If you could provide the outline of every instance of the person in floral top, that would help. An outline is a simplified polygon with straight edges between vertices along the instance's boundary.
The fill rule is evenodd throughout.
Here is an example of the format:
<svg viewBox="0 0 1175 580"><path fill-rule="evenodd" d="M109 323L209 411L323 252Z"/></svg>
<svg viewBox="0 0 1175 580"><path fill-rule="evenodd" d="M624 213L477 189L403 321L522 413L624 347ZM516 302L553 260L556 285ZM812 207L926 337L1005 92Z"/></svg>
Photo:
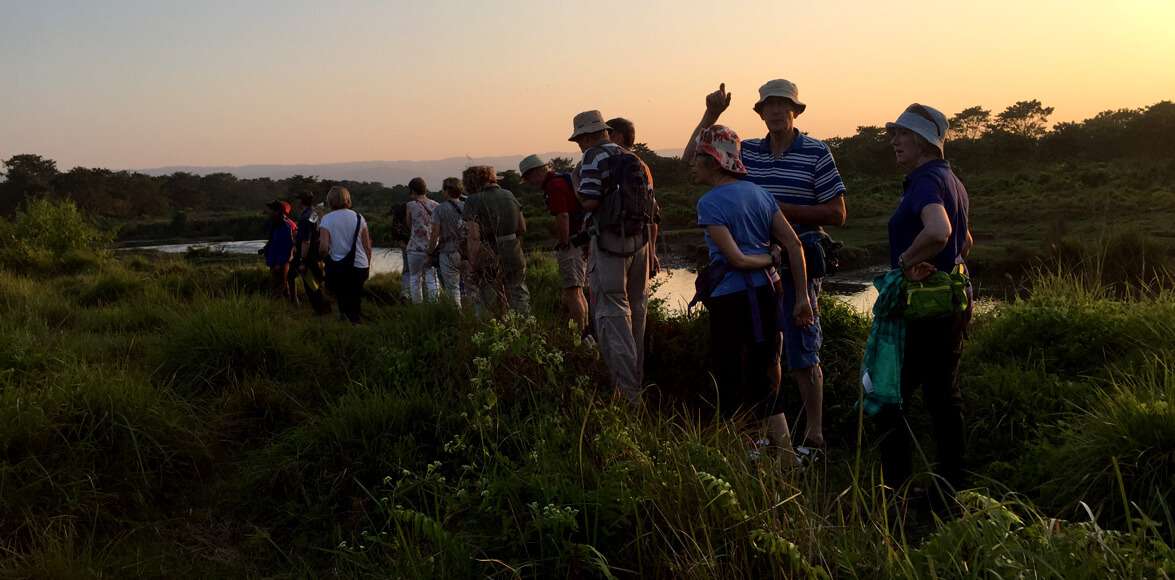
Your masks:
<svg viewBox="0 0 1175 580"><path fill-rule="evenodd" d="M432 213L439 203L427 197L428 191L423 178L416 177L409 181L410 199L407 205L407 223L410 235L406 250L409 292L412 303L417 304L423 302L426 293L429 302L435 302L438 297L438 283L436 269L430 263L429 244L431 233Z"/></svg>

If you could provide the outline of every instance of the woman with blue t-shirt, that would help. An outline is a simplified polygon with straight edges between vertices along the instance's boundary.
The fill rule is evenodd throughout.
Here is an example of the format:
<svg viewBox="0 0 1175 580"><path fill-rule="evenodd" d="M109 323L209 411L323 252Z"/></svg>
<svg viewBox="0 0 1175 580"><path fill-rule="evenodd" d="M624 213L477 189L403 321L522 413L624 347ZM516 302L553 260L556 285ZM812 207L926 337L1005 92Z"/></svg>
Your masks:
<svg viewBox="0 0 1175 580"><path fill-rule="evenodd" d="M779 396L781 337L777 322L776 268L783 261L779 248L772 245L774 238L786 248L792 280L797 296L807 297L807 274L799 239L770 194L759 186L741 179L747 172L740 158L740 139L731 129L715 124L703 131L697 139L697 152L690 167L693 181L713 187L697 202L698 224L704 228L711 261L708 272L721 274L707 277L714 283L701 295L709 313L713 368L718 387L718 407L726 415L747 411L765 420L774 444L791 452L790 436ZM813 324L813 307L807 299L800 299L791 313L799 326Z"/></svg>
<svg viewBox="0 0 1175 580"><path fill-rule="evenodd" d="M950 272L965 260L973 243L968 221L969 203L967 191L944 158L945 136L948 126L945 116L936 109L913 103L895 121L886 125L898 165L907 171L900 202L889 222L890 259L892 268L900 268L908 280L921 281L936 271ZM914 390L920 387L933 425L937 464L934 471L956 489L964 484L965 433L958 370L964 335L971 313L969 305L965 311L925 320L906 320L906 336L901 379L902 401L909 401ZM882 459L886 478L896 488L912 475L912 440L902 407L882 410L878 418L886 432L881 442Z"/></svg>

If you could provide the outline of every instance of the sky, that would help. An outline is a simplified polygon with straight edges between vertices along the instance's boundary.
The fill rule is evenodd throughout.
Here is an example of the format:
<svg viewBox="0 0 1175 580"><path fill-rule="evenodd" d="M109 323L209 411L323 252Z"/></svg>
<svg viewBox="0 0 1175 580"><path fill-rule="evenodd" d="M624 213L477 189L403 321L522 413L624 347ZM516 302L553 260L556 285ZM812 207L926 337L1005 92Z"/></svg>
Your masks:
<svg viewBox="0 0 1175 580"><path fill-rule="evenodd" d="M1175 98L1175 0L957 1L603 0L558 3L535 0L319 1L280 0L0 1L0 158L32 152L58 160L59 167L145 168L172 165L227 165L425 159L575 150L567 140L573 115L588 108L635 121L639 140L656 149L681 149L702 114L705 95L724 81L734 100L721 121L747 137L765 131L752 109L758 86L772 78L792 79L808 107L796 125L817 138L852 134L857 126L883 124L915 100L950 114L976 104L997 112L1015 101L1036 98L1055 108L1054 121L1080 120L1107 109L1140 107Z"/></svg>

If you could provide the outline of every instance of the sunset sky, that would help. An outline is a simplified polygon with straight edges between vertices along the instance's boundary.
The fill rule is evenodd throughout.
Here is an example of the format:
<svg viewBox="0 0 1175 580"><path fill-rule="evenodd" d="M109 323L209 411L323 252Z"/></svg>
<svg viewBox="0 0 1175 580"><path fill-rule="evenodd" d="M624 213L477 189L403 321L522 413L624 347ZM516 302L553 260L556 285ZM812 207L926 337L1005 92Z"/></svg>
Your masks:
<svg viewBox="0 0 1175 580"><path fill-rule="evenodd" d="M735 99L723 122L746 136L764 131L751 106L761 82L779 76L796 82L808 107L797 126L817 137L851 134L856 126L890 121L912 100L936 106L949 115L976 103L997 112L1016 100L1038 98L1057 109L1053 121L1082 119L1106 109L1143 106L1175 97L1175 0L926 2L658 1L635 0L552 3L535 1L257 1L0 1L0 158L28 152L55 158L63 169L77 165L118 168L265 163L313 163L500 155L574 149L566 140L574 113L598 107L607 116L625 115L637 122L639 140L655 148L680 148L701 115L704 95L724 80Z"/></svg>

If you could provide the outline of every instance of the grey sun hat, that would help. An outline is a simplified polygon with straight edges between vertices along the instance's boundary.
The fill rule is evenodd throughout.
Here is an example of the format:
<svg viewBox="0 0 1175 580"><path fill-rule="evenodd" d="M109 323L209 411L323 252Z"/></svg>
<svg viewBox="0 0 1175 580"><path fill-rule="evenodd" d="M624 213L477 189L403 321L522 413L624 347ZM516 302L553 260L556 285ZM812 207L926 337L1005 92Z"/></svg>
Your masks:
<svg viewBox="0 0 1175 580"><path fill-rule="evenodd" d="M940 153L945 153L944 148L947 131L949 127L947 119L943 113L932 107L915 103L908 106L896 121L886 124L886 129L891 130L896 127L902 127L917 134L939 149Z"/></svg>
<svg viewBox="0 0 1175 580"><path fill-rule="evenodd" d="M767 82L759 88L759 93L760 97L753 108L758 113L762 105L769 97L781 97L789 100L796 106L797 110L796 115L802 114L806 109L806 105L798 99L798 87L790 81L783 79L775 79Z"/></svg>
<svg viewBox="0 0 1175 580"><path fill-rule="evenodd" d="M536 155L530 155L521 160L519 167L519 174L524 177L530 170L542 167L546 165L546 162Z"/></svg>
<svg viewBox="0 0 1175 580"><path fill-rule="evenodd" d="M599 110L590 110L576 115L573 120L573 132L571 136L568 140L573 141L580 135L588 134L611 129L604 121L603 116Z"/></svg>

